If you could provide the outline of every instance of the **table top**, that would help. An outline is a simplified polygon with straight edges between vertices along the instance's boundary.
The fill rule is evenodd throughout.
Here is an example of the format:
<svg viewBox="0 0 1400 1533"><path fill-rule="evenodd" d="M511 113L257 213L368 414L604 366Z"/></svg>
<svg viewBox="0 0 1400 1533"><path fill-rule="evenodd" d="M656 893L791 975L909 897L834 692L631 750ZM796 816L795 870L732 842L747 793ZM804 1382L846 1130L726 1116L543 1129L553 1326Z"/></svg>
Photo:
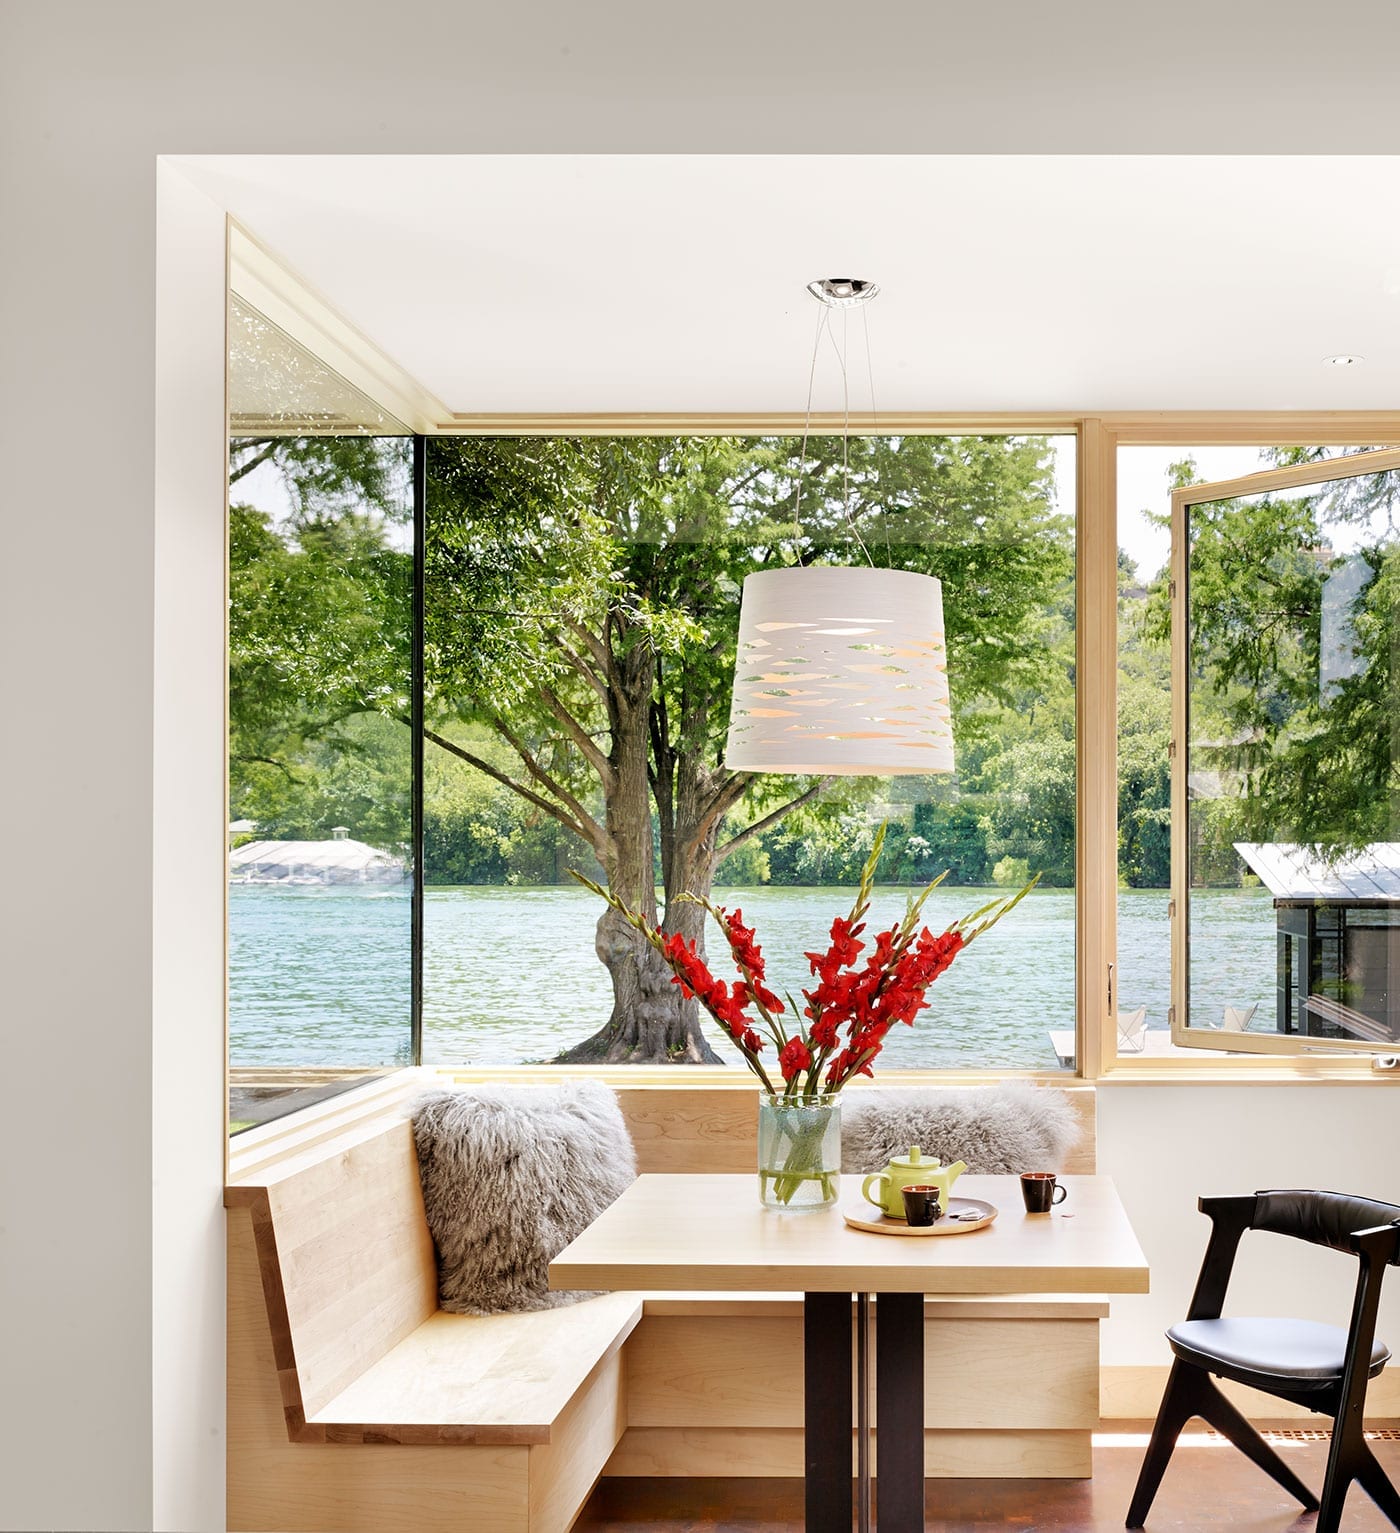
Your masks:
<svg viewBox="0 0 1400 1533"><path fill-rule="evenodd" d="M894 1238L847 1227L840 1208L866 1209L859 1176L842 1176L839 1205L816 1213L778 1213L759 1205L757 1174L644 1174L549 1265L550 1285L556 1289L973 1293L1044 1292L1147 1292L1149 1268L1110 1178L1099 1176L1064 1176L1069 1197L1048 1215L1025 1214L1017 1176L962 1176L953 1195L987 1199L999 1209L999 1217L985 1229L939 1239Z"/></svg>

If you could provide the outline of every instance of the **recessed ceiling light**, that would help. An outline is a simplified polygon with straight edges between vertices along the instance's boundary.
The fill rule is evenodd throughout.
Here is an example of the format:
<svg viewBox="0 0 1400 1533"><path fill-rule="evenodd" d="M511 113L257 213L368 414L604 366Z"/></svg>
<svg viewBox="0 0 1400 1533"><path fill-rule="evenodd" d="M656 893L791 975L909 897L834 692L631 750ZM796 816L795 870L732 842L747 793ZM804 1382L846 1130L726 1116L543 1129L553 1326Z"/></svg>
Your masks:
<svg viewBox="0 0 1400 1533"><path fill-rule="evenodd" d="M880 291L878 285L871 281L845 277L814 280L807 285L807 290L820 301L832 308L847 308L861 305L873 299Z"/></svg>
<svg viewBox="0 0 1400 1533"><path fill-rule="evenodd" d="M1364 357L1354 354L1339 354L1323 358L1323 365L1331 367L1344 368L1359 366L1365 361Z"/></svg>

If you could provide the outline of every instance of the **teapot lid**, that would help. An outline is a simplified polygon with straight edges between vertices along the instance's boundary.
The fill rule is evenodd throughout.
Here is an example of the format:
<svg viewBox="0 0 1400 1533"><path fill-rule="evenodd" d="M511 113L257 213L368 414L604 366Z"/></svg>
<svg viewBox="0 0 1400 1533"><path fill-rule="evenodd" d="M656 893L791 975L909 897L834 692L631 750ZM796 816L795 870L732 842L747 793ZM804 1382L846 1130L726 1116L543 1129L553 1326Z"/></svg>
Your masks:
<svg viewBox="0 0 1400 1533"><path fill-rule="evenodd" d="M941 1166L938 1156L925 1160L919 1146L915 1145L910 1148L907 1157L893 1157L891 1164L899 1167L924 1165L933 1168Z"/></svg>

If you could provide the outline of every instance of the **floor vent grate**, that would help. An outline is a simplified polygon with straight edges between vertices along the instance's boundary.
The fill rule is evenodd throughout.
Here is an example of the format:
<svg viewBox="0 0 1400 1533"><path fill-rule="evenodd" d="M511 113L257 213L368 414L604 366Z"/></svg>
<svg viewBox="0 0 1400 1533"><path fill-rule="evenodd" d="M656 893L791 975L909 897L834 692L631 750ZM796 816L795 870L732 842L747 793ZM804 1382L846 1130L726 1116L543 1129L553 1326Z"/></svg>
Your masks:
<svg viewBox="0 0 1400 1533"><path fill-rule="evenodd" d="M1296 1429L1266 1429L1261 1431L1261 1435L1268 1444L1275 1445L1302 1443L1329 1442L1332 1434L1329 1429L1300 1428ZM1369 1441L1400 1441L1400 1428L1378 1428L1365 1430L1365 1438ZM1213 1429L1207 1429L1207 1436L1213 1441L1224 1442L1225 1438Z"/></svg>

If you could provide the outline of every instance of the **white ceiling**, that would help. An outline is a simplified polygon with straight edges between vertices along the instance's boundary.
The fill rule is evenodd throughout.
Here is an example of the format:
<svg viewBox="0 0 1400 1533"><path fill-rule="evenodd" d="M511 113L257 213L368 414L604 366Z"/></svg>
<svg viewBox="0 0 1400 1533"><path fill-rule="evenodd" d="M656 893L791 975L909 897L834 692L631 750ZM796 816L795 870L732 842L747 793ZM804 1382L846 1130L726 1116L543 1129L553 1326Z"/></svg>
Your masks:
<svg viewBox="0 0 1400 1533"><path fill-rule="evenodd" d="M1400 408L1400 157L512 156L238 156L182 158L187 173L453 412L802 410L817 308L803 285L823 274L868 277L884 289L869 313L877 408L891 410ZM841 408L840 377L829 349L817 371L816 409ZM852 321L852 408L870 403L859 317ZM1359 352L1362 367L1324 368L1322 357Z"/></svg>

